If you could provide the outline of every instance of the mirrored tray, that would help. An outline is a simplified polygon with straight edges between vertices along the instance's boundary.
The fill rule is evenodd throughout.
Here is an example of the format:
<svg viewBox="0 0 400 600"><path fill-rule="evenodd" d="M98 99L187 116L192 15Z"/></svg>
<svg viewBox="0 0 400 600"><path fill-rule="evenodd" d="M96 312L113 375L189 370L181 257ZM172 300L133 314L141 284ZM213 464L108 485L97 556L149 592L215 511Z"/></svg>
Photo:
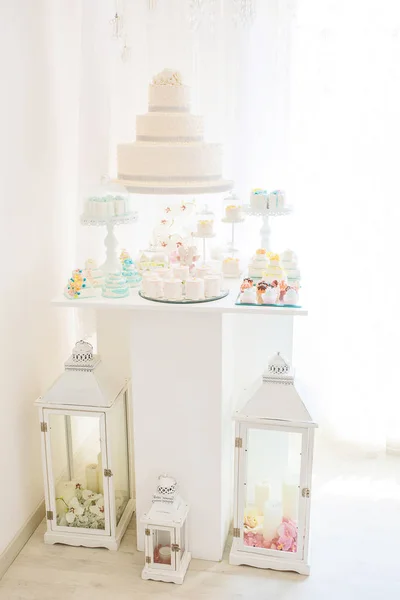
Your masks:
<svg viewBox="0 0 400 600"><path fill-rule="evenodd" d="M218 300L224 298L229 294L229 290L222 290L220 294L216 297L206 298L198 300L193 300L184 298L181 300L171 300L164 298L154 298L144 295L141 290L138 292L140 297L147 300L155 302L171 304L193 304L210 302Z"/></svg>

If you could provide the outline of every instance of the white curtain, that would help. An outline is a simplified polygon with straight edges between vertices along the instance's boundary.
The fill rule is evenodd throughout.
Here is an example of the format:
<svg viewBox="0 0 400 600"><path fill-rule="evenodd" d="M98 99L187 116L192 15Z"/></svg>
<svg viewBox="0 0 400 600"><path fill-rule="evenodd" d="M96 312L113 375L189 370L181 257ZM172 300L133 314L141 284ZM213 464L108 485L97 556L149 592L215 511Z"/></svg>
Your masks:
<svg viewBox="0 0 400 600"><path fill-rule="evenodd" d="M290 246L299 254L304 280L304 296L311 314L297 321L295 355L297 371L315 415L328 433L372 451L384 448L388 436L398 442L400 431L395 375L398 346L397 289L398 188L396 174L400 120L398 114L399 99L400 11L397 0L374 1L346 0L257 0L254 24L245 27L235 18L241 3L227 0L135 2L86 0L83 18L84 118L81 122L81 148L86 147L85 185L96 183L105 172L116 173L116 143L135 139L135 114L147 111L147 85L152 75L166 67L178 68L193 87L194 110L206 116L207 138L225 143L225 174L235 179L235 189L245 202L251 187L283 188L296 211L293 217L273 220L273 244L278 252ZM149 198L139 198L140 225L119 229L120 242L132 251L145 247L152 227L166 200L149 203ZM249 218L239 234L245 262L259 243L259 220ZM81 261L102 244L100 232L79 232L78 256ZM110 22L117 9L123 17L123 38L112 40ZM130 48L127 60L121 60L122 46Z"/></svg>

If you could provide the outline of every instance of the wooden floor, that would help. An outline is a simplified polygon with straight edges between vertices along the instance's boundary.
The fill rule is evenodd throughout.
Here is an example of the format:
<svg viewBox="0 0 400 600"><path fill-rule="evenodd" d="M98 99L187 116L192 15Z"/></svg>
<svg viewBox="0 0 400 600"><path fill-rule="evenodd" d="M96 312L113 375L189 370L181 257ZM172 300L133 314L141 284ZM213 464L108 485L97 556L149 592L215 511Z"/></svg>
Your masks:
<svg viewBox="0 0 400 600"><path fill-rule="evenodd" d="M336 450L317 453L313 499L312 571L310 577L260 570L247 567L231 567L227 561L229 540L222 563L193 560L183 586L141 580L140 575L143 564L143 553L136 552L136 535L133 520L117 553L101 549L75 548L61 545L45 546L43 542L44 524L43 522L0 582L0 600L132 600L181 598L191 600L296 600L327 600L331 599L366 600L398 600L400 596L400 458L386 457L375 459L347 458Z"/></svg>

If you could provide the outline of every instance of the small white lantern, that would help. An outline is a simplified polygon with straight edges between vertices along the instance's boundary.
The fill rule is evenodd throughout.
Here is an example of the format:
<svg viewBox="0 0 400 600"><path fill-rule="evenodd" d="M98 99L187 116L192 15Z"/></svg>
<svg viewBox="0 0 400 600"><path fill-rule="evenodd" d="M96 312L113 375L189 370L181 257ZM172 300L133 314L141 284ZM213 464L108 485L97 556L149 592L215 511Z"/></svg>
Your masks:
<svg viewBox="0 0 400 600"><path fill-rule="evenodd" d="M292 369L279 353L272 358L264 375L262 384L253 392L244 407L236 413L235 456L234 537L229 560L230 564L290 571L308 575L310 568L308 562L311 478L315 424L303 403L296 389Z"/></svg>
<svg viewBox="0 0 400 600"><path fill-rule="evenodd" d="M158 480L157 490L153 497L153 503L149 512L143 515L141 521L145 526L145 566L142 572L142 578L182 584L192 555L188 550L188 538L187 517L190 506L184 502L177 492L177 484L174 478L162 474Z"/></svg>
<svg viewBox="0 0 400 600"><path fill-rule="evenodd" d="M34 402L39 408L42 437L42 454L45 490L47 529L44 538L47 544L61 543L78 546L101 547L117 550L134 510L132 475L130 467L128 401L129 381L117 383L107 371L99 356L93 354L93 348L88 342L78 341L65 365L65 371L54 383L44 396Z"/></svg>

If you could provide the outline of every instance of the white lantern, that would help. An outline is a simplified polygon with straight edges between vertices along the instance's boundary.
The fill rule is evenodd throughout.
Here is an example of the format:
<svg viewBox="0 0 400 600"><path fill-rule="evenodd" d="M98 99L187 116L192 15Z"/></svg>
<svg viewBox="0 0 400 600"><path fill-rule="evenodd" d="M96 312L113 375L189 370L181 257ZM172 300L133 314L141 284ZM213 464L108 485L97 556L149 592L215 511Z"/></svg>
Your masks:
<svg viewBox="0 0 400 600"><path fill-rule="evenodd" d="M308 560L311 476L315 424L303 403L295 386L293 374L287 361L278 353L270 362L261 385L253 392L244 407L236 413L235 458L234 538L229 560L231 564L298 572L302 574L309 574Z"/></svg>
<svg viewBox="0 0 400 600"><path fill-rule="evenodd" d="M158 480L157 490L153 497L153 503L148 513L144 514L141 520L145 527L145 566L142 572L142 578L182 584L192 555L188 550L188 540L187 517L189 509L189 505L183 501L177 492L177 484L174 478L162 474Z"/></svg>
<svg viewBox="0 0 400 600"><path fill-rule="evenodd" d="M88 342L80 341L75 345L72 355L65 364L65 371L54 383L44 396L38 399L35 403L39 408L42 437L42 449L47 525L44 542L51 544L60 543L78 546L101 547L117 550L134 509L132 479L130 467L128 401L129 381L117 382L106 369L99 356L93 354L93 348Z"/></svg>

